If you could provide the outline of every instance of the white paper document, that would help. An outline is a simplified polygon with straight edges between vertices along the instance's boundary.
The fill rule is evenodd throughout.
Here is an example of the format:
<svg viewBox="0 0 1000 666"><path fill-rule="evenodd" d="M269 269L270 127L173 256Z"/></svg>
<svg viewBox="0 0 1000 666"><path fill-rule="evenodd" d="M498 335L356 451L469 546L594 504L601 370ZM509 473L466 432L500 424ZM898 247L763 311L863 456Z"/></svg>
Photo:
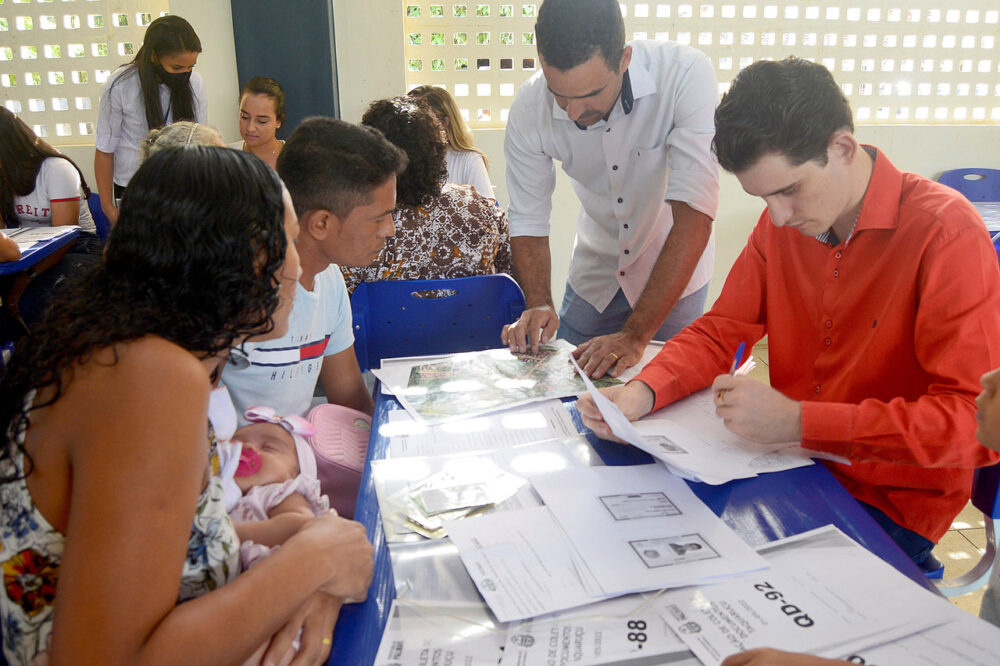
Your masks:
<svg viewBox="0 0 1000 666"><path fill-rule="evenodd" d="M445 526L453 543L458 547L462 561L480 593L500 622L526 619L599 601L587 591L595 587L595 582L584 582L583 577L589 577L589 571L578 569L580 562L573 557L571 543L547 507L536 507L513 512L498 513L460 521L448 522Z"/></svg>
<svg viewBox="0 0 1000 666"><path fill-rule="evenodd" d="M438 602L410 603L397 599L392 602L387 623L373 666L496 666L501 658L506 632L495 624L482 604Z"/></svg>
<svg viewBox="0 0 1000 666"><path fill-rule="evenodd" d="M673 655L670 664L677 664L689 656L696 663L685 644L679 640L650 602L638 594L596 603L585 608L508 626L501 666L548 666L552 664L569 664L576 666L656 664L664 663L664 655Z"/></svg>
<svg viewBox="0 0 1000 666"><path fill-rule="evenodd" d="M758 549L773 568L710 586L666 591L657 602L669 624L705 665L719 664L728 655L764 646L795 652L802 652L829 657L843 657L859 650L928 629L950 619L935 595L917 585L832 526L766 545Z"/></svg>
<svg viewBox="0 0 1000 666"><path fill-rule="evenodd" d="M903 664L910 666L994 666L1000 662L1000 628L969 614L944 599L939 599L943 612L952 618L949 622L889 643L842 656L853 663L876 664L880 665Z"/></svg>
<svg viewBox="0 0 1000 666"><path fill-rule="evenodd" d="M5 230L4 234L15 241L20 249L24 251L43 241L58 237L79 229L79 225L62 225L54 227L21 227L13 229Z"/></svg>
<svg viewBox="0 0 1000 666"><path fill-rule="evenodd" d="M579 435L570 416L559 400L549 400L497 413L434 425L429 425L414 418L404 410L395 410L389 413L388 424L383 426L379 433L390 438L389 458L436 455L502 448L522 444Z"/></svg>
<svg viewBox="0 0 1000 666"><path fill-rule="evenodd" d="M693 583L765 568L766 562L699 499L682 480L671 474L660 464L617 467L582 467L534 477L532 484L570 539L605 594L651 590Z"/></svg>
<svg viewBox="0 0 1000 666"><path fill-rule="evenodd" d="M808 454L795 443L776 446L751 442L729 431L715 414L711 390L707 389L687 397L632 424L618 407L598 390L577 365L577 369L595 403L614 435L648 453L664 463L671 472L683 478L719 485L735 479L752 477L762 472L772 472L813 464Z"/></svg>

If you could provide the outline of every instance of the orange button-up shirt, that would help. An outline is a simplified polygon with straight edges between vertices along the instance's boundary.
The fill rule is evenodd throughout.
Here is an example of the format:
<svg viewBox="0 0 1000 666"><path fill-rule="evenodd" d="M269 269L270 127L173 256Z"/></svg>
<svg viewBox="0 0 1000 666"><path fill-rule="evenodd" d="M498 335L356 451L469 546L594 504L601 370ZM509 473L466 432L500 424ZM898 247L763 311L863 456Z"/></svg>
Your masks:
<svg viewBox="0 0 1000 666"><path fill-rule="evenodd" d="M879 151L855 230L849 241L832 247L792 229L774 227L765 209L711 310L677 335L637 377L656 392L655 410L706 386L731 366L733 352L742 340L750 344L768 335L771 386L802 404L803 445L847 457L854 464L825 463L853 496L882 510L897 523L936 542L969 499L974 467L995 463L1000 457L979 445L975 437L975 405L980 375L1000 365L1000 274L997 257L981 218L971 204L956 191L917 175L900 171Z"/></svg>

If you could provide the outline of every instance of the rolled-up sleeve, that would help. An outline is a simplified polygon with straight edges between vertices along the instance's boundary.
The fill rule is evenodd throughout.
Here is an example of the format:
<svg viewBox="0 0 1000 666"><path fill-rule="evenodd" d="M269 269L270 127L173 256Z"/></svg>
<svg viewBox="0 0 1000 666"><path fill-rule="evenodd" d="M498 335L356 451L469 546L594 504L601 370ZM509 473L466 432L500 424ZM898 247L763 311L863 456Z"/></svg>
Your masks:
<svg viewBox="0 0 1000 666"><path fill-rule="evenodd" d="M106 81L102 90L99 104L97 125L95 137L95 145L96 149L106 153L115 153L121 139L123 124L123 109L120 97L120 86L115 86L118 77L113 76Z"/></svg>
<svg viewBox="0 0 1000 666"><path fill-rule="evenodd" d="M675 96L674 124L667 137L670 173L665 198L669 200L683 202L714 219L718 211L719 189L718 166L710 148L714 134L714 114L718 96L714 73L709 58L698 52L679 80Z"/></svg>
<svg viewBox="0 0 1000 666"><path fill-rule="evenodd" d="M506 176L509 199L508 217L510 236L548 236L550 232L551 197L555 187L556 177L555 167L551 158L543 152L539 135L538 118L532 115L543 111L519 95L512 105L505 135Z"/></svg>

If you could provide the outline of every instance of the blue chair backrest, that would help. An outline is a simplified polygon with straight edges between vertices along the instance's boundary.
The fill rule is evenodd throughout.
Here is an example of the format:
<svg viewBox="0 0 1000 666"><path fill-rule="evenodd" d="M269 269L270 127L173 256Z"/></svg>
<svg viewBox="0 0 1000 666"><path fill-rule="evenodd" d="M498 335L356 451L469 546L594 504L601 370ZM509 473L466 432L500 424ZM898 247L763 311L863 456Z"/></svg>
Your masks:
<svg viewBox="0 0 1000 666"><path fill-rule="evenodd" d="M106 241L111 230L111 226L110 222L102 210L100 197L97 192L91 192L88 201L88 206L95 222L97 234L102 241Z"/></svg>
<svg viewBox="0 0 1000 666"><path fill-rule="evenodd" d="M1000 201L1000 170L985 168L963 168L943 172L938 181L959 191L968 199L973 202L992 201Z"/></svg>
<svg viewBox="0 0 1000 666"><path fill-rule="evenodd" d="M975 473L972 491L972 502L975 507L994 519L1000 519L1000 463L988 467L978 468Z"/></svg>
<svg viewBox="0 0 1000 666"><path fill-rule="evenodd" d="M500 335L503 326L516 320L524 310L524 297L516 282L504 274L446 279L360 283L351 296L356 355L362 370L379 367L382 358L478 351L502 346ZM448 290L447 295L433 297L436 290Z"/></svg>

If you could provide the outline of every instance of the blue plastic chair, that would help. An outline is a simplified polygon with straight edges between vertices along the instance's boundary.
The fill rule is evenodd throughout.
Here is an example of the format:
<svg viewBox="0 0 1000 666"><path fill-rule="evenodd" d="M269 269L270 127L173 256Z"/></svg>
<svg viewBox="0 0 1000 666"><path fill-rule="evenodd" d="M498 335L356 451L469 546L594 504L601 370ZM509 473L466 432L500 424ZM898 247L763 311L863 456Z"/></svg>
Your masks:
<svg viewBox="0 0 1000 666"><path fill-rule="evenodd" d="M405 281L385 281L361 283L354 291L351 299L356 354L362 371L379 367L382 359L389 358L475 351L501 347L501 327L516 320L524 310L524 296L516 282L508 275L498 274L458 278Z"/></svg>
<svg viewBox="0 0 1000 666"><path fill-rule="evenodd" d="M100 197L97 192L91 192L88 201L88 206L95 223L97 234L102 241L106 241L110 233L111 228L111 224L102 209Z"/></svg>
<svg viewBox="0 0 1000 666"><path fill-rule="evenodd" d="M985 168L964 168L946 171L941 174L938 181L959 191L968 199L973 202L1000 201L1000 170Z"/></svg>
<svg viewBox="0 0 1000 666"><path fill-rule="evenodd" d="M1000 463L993 466L976 469L972 491L972 504L984 514L986 541L986 549L979 561L969 572L954 579L935 581L940 592L949 597L959 596L976 590L986 583L995 560L998 547L997 537L1000 532Z"/></svg>

